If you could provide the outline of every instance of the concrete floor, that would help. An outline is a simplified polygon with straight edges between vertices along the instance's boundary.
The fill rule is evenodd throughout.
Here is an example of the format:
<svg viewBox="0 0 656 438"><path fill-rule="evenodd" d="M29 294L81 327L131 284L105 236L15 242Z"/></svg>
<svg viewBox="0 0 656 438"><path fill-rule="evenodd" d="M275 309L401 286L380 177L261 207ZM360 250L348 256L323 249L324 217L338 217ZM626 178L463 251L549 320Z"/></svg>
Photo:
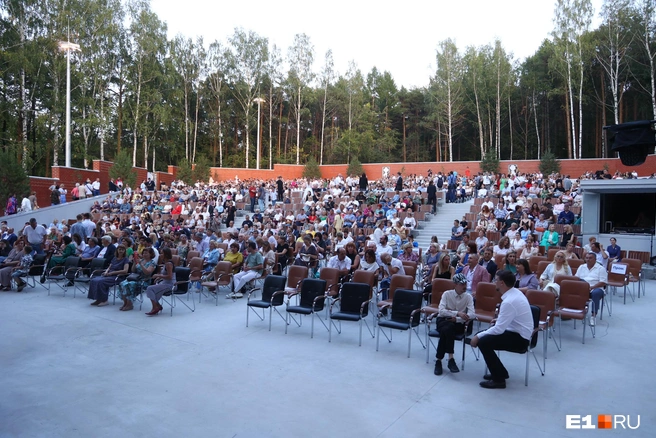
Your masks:
<svg viewBox="0 0 656 438"><path fill-rule="evenodd" d="M647 281L647 296L624 306L616 297L613 316L598 322L596 340L588 335L585 346L580 343L581 327L563 324L563 350L558 353L550 340L547 373L543 378L531 358L529 387L523 385L525 357L505 352L501 357L512 375L505 390L486 390L477 386L484 372L484 362L476 362L468 346L465 371L434 377L432 364L425 364L425 352L415 337L411 359L406 358L407 334L396 332L392 344L381 341L380 352L375 352L375 341L364 332L362 348L357 345L357 324L344 324L341 336L334 333L331 344L321 323L315 321L315 339L309 339L309 320L300 328L292 324L285 336L283 321L274 316L272 332L267 332L267 323L251 318L250 328L245 327L245 300L233 302L220 297L218 308L205 298L193 314L183 307L176 308L172 318L167 313L151 318L143 315L151 306L145 303L143 311L119 312L119 305L93 309L86 298L53 290L50 297L42 286L19 293L0 292L0 436L5 437L403 437L435 436L441 432L456 436L473 435L484 437L529 436L533 437L582 436L587 432L565 430L565 414L592 415L596 425L596 414L630 414L633 425L640 414L640 429L613 432L612 436L653 437L656 433L656 386L653 375L654 353L651 323L656 297L656 281Z"/></svg>

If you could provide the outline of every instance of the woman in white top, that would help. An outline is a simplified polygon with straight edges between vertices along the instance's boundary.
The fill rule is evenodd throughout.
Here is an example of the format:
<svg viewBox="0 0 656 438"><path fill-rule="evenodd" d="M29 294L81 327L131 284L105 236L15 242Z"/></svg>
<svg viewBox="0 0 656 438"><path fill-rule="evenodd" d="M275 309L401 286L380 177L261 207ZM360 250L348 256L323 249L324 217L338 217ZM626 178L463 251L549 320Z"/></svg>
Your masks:
<svg viewBox="0 0 656 438"><path fill-rule="evenodd" d="M540 277L540 284L543 289L550 291L558 298L560 290L560 285L554 282L556 275L565 275L572 276L572 271L567 262L566 256L564 251L558 251L555 255L553 262L547 266L547 267Z"/></svg>
<svg viewBox="0 0 656 438"><path fill-rule="evenodd" d="M510 245L510 241L508 237L504 236L500 240L498 244L494 246L493 251L495 256L498 254L505 255L511 250Z"/></svg>
<svg viewBox="0 0 656 438"><path fill-rule="evenodd" d="M515 252L520 253L521 253L526 246L526 242L521 238L521 233L517 232L514 237L511 241L511 247Z"/></svg>
<svg viewBox="0 0 656 438"><path fill-rule="evenodd" d="M482 230L480 230L476 239L475 242L477 246L477 251L479 252L484 248L488 241L487 237L485 236L485 232Z"/></svg>
<svg viewBox="0 0 656 438"><path fill-rule="evenodd" d="M266 240L262 241L262 246L261 250L263 255L264 261L264 270L267 275L272 273L276 260L276 254L271 248L270 243Z"/></svg>
<svg viewBox="0 0 656 438"><path fill-rule="evenodd" d="M379 266L376 261L376 255L375 250L371 249L367 249L364 254L364 256L360 261L360 269L370 272L378 272Z"/></svg>
<svg viewBox="0 0 656 438"><path fill-rule="evenodd" d="M520 259L528 260L532 257L538 255L539 248L536 244L532 234L529 234L526 241L526 245L521 252Z"/></svg>

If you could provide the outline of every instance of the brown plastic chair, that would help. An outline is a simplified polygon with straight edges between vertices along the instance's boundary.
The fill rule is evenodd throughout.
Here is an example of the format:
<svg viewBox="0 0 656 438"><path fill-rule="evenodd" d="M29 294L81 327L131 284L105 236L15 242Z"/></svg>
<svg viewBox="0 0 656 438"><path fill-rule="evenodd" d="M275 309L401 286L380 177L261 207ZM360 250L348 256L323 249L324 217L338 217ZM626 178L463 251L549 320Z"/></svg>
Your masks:
<svg viewBox="0 0 656 438"><path fill-rule="evenodd" d="M494 256L494 260L497 266L498 270L502 270L504 268L505 264L505 259L506 255L504 254L498 254Z"/></svg>
<svg viewBox="0 0 656 438"><path fill-rule="evenodd" d="M188 264L193 258L199 257L201 256L200 252L196 251L188 251L187 256L187 260Z"/></svg>
<svg viewBox="0 0 656 438"><path fill-rule="evenodd" d="M352 282L357 283L364 283L369 284L373 288L376 284L376 277L375 272L368 271L362 270L364 269L360 269L353 272Z"/></svg>
<svg viewBox="0 0 656 438"><path fill-rule="evenodd" d="M202 288L205 288L213 294L216 300L216 304L218 307L218 294L220 287L230 285L232 280L231 263L229 262L223 261L218 263L212 272L212 279L201 283ZM199 304L201 299L199 295Z"/></svg>
<svg viewBox="0 0 656 438"><path fill-rule="evenodd" d="M177 266L181 266L181 260L180 256L176 255L172 255L172 261L173 265L177 267Z"/></svg>
<svg viewBox="0 0 656 438"><path fill-rule="evenodd" d="M308 275L308 268L304 266L292 265L289 269L287 277L287 285L285 288L285 295L292 296L296 294L301 283Z"/></svg>
<svg viewBox="0 0 656 438"><path fill-rule="evenodd" d="M430 315L434 314L438 312L439 304L442 296L445 291L452 289L454 289L454 284L452 280L440 278L432 279L431 286L431 294L430 303L422 308L422 312L426 315Z"/></svg>
<svg viewBox="0 0 656 438"><path fill-rule="evenodd" d="M340 285L340 273L339 269L326 267L320 270L320 279L326 280L326 295L334 298L339 295Z"/></svg>
<svg viewBox="0 0 656 438"><path fill-rule="evenodd" d="M607 286L612 287L616 290L619 287L623 288L623 304L626 304L627 287L629 283L630 272L628 264L623 262L611 262L608 267L608 277ZM622 266L625 272L624 274L617 273L613 273L612 270L613 266ZM635 296L631 293L632 301L635 301Z"/></svg>
<svg viewBox="0 0 656 438"><path fill-rule="evenodd" d="M547 337L552 337L557 348L560 352L560 346L556 341L553 327L555 315L556 304L554 295L551 292L531 289L528 289L525 294L530 305L534 305L540 308L540 315L539 330L543 332L543 369L546 373L547 343Z"/></svg>
<svg viewBox="0 0 656 438"><path fill-rule="evenodd" d="M571 269L573 274L576 274L577 271L580 266L585 263L585 261L581 259L568 259L567 262Z"/></svg>
<svg viewBox="0 0 656 438"><path fill-rule="evenodd" d="M416 262L414 265L410 264L405 265L407 264L405 263L415 263L413 262L403 262L403 266L405 274L406 275L412 277L414 280L416 277L416 273L417 269Z"/></svg>
<svg viewBox="0 0 656 438"><path fill-rule="evenodd" d="M388 299L379 301L376 305L381 308L385 306L392 305L394 296L395 289L402 289L413 290L414 278L413 276L394 274L391 278L390 286L388 294Z"/></svg>
<svg viewBox="0 0 656 438"><path fill-rule="evenodd" d="M562 346L562 319L567 318L582 321L583 327L582 343L585 344L586 321L588 317L588 312L590 305L590 292L588 283L580 280L577 281L571 280L562 281L559 299L559 308L556 314L559 318L559 342ZM591 332L595 338L595 332L591 326Z"/></svg>
<svg viewBox="0 0 656 438"><path fill-rule="evenodd" d="M543 256L533 256L528 259L529 265L531 272L536 273L538 269L539 262L542 261L547 261L547 258Z"/></svg>
<svg viewBox="0 0 656 438"><path fill-rule="evenodd" d="M549 248L547 254L547 260L551 262L553 261L557 252L563 250L559 247L551 247L553 248Z"/></svg>
<svg viewBox="0 0 656 438"><path fill-rule="evenodd" d="M629 265L629 281L635 288L635 283L638 283L638 298L642 297L641 296L641 287L642 289L642 294L645 295L645 287L642 270L643 261L629 257L622 259L622 262ZM630 251L630 253L634 251Z"/></svg>
<svg viewBox="0 0 656 438"><path fill-rule="evenodd" d="M534 271L537 277L539 278L546 269L547 267L551 262L547 261L540 261L536 270L537 271Z"/></svg>
<svg viewBox="0 0 656 438"><path fill-rule="evenodd" d="M476 319L480 322L490 323L494 319L497 305L501 303L501 294L498 292L494 283L482 282L478 282L476 290L475 311Z"/></svg>
<svg viewBox="0 0 656 438"><path fill-rule="evenodd" d="M187 267L191 269L189 281L198 281L201 279L203 266L203 259L200 257L195 257L188 259L189 261Z"/></svg>

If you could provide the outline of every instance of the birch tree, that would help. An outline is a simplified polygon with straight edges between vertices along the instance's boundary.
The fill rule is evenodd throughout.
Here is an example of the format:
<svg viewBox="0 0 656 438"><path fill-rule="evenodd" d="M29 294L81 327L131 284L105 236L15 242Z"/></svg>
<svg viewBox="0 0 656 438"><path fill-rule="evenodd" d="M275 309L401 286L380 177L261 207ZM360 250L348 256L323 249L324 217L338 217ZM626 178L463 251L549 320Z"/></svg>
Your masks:
<svg viewBox="0 0 656 438"><path fill-rule="evenodd" d="M334 64L332 50L328 50L325 55L324 65L322 69L321 84L323 88L322 120L321 130L320 151L320 160L319 164L323 166L324 144L324 132L326 120L326 116L328 97L328 88L334 77Z"/></svg>
<svg viewBox="0 0 656 438"><path fill-rule="evenodd" d="M449 161L453 161L453 147L454 129L463 107L462 102L462 61L455 43L452 39L447 39L439 43L436 54L436 61L437 69L436 74L433 78L442 108L447 130L447 137L449 153Z"/></svg>
<svg viewBox="0 0 656 438"><path fill-rule="evenodd" d="M218 140L219 150L219 166L223 168L223 136L222 115L223 91L225 80L225 74L227 67L225 49L219 41L215 41L209 45L208 60L208 68L209 70L208 83L215 107L216 115L216 136ZM216 165L216 150L214 156L214 165Z"/></svg>
<svg viewBox="0 0 656 438"><path fill-rule="evenodd" d="M296 165L300 165L300 142L302 98L302 89L307 86L313 78L312 66L314 58L314 46L311 44L309 36L305 34L296 34L293 43L288 52L288 62L290 66L290 70L289 77L291 85L292 95L295 101L296 129Z"/></svg>
<svg viewBox="0 0 656 438"><path fill-rule="evenodd" d="M268 40L251 31L247 32L240 28L236 28L233 35L229 38L230 48L228 55L230 67L229 71L230 79L233 84L234 96L244 113L245 137L245 167L249 169L250 139L250 115L253 101L260 93L262 74L268 58Z"/></svg>

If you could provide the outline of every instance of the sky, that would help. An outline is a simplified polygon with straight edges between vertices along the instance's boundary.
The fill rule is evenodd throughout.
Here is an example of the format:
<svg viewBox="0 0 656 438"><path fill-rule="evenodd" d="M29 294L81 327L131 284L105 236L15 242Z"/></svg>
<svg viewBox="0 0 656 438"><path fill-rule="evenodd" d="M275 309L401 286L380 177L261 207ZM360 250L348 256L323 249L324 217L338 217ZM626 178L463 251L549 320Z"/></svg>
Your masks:
<svg viewBox="0 0 656 438"><path fill-rule="evenodd" d="M332 49L336 72L346 74L349 62L353 59L364 76L375 66L380 71L390 71L398 87L414 88L426 86L435 69L435 55L438 42L450 38L454 40L462 54L467 46L482 46L500 40L507 53L512 53L515 59L521 60L535 53L544 39L549 38L553 27L555 0L512 0L424 1L408 0L399 2L360 0L333 0L327 3L295 0L276 2L268 0L232 1L180 0L151 0L151 7L161 20L167 23L169 39L179 34L194 38L202 36L206 45L215 40L226 42L236 27L254 31L260 36L268 38L270 47L276 43L285 58L296 34L306 33L314 47L314 61L313 70L317 73L321 71L327 50ZM596 14L591 28L596 28L599 23L598 15L603 0L591 0Z"/></svg>

